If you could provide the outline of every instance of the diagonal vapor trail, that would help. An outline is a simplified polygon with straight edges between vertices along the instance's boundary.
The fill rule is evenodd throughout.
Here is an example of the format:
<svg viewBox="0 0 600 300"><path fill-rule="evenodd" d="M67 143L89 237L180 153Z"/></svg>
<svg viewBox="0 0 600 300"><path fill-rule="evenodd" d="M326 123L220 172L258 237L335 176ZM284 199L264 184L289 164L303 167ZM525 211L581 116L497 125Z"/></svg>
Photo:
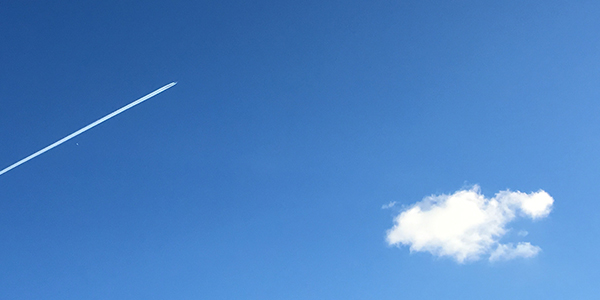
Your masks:
<svg viewBox="0 0 600 300"><path fill-rule="evenodd" d="M0 171L0 175L1 175L32 159L48 151L73 138L90 129L127 110L134 106L139 104L147 100L168 89L177 84L177 82L172 82L127 105L90 124L63 138L56 142L38 151L23 159L4 169Z"/></svg>

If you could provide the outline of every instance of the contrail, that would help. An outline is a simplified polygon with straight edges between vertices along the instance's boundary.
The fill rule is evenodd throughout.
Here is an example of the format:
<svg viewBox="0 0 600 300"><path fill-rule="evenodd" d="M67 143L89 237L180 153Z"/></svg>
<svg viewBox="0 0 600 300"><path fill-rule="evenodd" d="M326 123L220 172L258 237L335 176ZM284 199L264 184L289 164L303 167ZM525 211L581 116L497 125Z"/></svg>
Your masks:
<svg viewBox="0 0 600 300"><path fill-rule="evenodd" d="M32 159L48 151L73 138L88 130L113 117L129 109L134 106L139 104L147 100L168 89L177 84L177 82L172 82L133 102L117 110L94 122L61 139L58 141L42 149L27 157L0 171L0 175L1 175Z"/></svg>

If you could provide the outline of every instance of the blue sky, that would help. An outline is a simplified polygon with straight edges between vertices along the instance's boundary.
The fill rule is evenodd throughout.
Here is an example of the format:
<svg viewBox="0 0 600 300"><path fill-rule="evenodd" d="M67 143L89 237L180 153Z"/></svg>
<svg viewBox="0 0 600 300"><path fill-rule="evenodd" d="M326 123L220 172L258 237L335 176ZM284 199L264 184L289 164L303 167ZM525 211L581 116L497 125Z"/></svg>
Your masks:
<svg viewBox="0 0 600 300"><path fill-rule="evenodd" d="M169 82L179 81L177 86L0 177L0 299L7 299L461 299L594 299L597 294L599 209L600 87L600 4L595 1L325 1L177 1L25 2L4 3L0 13L0 169L9 165ZM495 246L526 242L540 249L536 255L492 262L484 257L463 262L429 251L410 250L412 243L390 245L387 235L401 214L424 203L433 195L449 195L476 188L488 202L500 191L545 192L555 200L550 212L541 219L525 218L527 210L514 206L517 217L505 224L506 234L497 236Z"/></svg>

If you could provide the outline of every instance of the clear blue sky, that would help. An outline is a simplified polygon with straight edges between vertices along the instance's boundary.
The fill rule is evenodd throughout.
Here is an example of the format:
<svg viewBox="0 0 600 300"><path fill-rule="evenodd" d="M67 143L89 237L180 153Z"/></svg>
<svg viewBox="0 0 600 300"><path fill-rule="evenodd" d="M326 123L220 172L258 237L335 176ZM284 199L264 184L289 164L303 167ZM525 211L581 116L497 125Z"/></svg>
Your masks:
<svg viewBox="0 0 600 300"><path fill-rule="evenodd" d="M545 299L595 299L600 292L599 279L600 173L600 1L135 1L6 1L0 11L0 169L9 165L126 104L170 82L179 81L177 86L0 177L0 299ZM555 199L552 212L542 220L519 219L506 228L528 231L527 240L542 249L538 256L492 263L484 259L461 264L452 259L389 245L385 236L400 211L432 194L448 194L476 183L487 198L502 190L545 191ZM390 209L380 208L393 200L398 203Z"/></svg>

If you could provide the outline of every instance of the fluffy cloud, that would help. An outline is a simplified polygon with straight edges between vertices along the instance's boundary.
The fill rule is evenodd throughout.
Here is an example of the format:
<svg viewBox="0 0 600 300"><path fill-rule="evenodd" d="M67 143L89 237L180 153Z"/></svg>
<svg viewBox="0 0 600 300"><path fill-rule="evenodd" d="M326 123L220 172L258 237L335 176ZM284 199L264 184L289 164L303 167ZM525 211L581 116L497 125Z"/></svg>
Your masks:
<svg viewBox="0 0 600 300"><path fill-rule="evenodd" d="M499 244L497 248L491 254L489 260L492 261L503 260L507 260L516 258L521 257L527 258L528 257L532 257L538 254L542 250L538 246L534 246L527 242L521 242L515 247L511 244Z"/></svg>
<svg viewBox="0 0 600 300"><path fill-rule="evenodd" d="M493 198L489 199L482 195L477 185L468 190L460 190L450 195L430 196L402 211L395 219L395 224L387 233L387 242L391 245L408 245L411 251L425 251L437 256L449 256L461 263L472 260L477 260L484 256L489 256L489 261L506 260L521 257L533 257L542 249L529 243L520 243L515 246L511 244L500 244L499 239L507 232L506 225L518 215L535 219L539 219L547 216L552 208L553 198L544 191L540 191L528 194L520 192L502 191L496 194Z"/></svg>

